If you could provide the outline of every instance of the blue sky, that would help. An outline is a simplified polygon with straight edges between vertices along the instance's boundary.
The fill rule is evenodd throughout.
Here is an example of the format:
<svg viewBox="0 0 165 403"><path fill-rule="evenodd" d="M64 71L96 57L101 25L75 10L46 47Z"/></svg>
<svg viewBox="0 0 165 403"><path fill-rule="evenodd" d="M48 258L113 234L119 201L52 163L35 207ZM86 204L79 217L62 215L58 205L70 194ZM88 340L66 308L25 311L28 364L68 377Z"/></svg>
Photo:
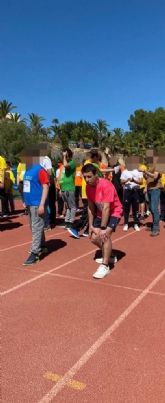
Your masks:
<svg viewBox="0 0 165 403"><path fill-rule="evenodd" d="M0 99L6 99L17 106L17 111L25 117L32 112L42 115L45 119L45 125L50 125L53 118L58 118L61 123L69 120L76 121L83 119L93 123L98 119L103 119L108 122L110 129L118 127L126 130L128 117L137 109L153 110L160 106L165 107L165 0L27 0L7 0L1 4L0 27L0 35L1 39L0 48L1 59L0 66Z"/></svg>

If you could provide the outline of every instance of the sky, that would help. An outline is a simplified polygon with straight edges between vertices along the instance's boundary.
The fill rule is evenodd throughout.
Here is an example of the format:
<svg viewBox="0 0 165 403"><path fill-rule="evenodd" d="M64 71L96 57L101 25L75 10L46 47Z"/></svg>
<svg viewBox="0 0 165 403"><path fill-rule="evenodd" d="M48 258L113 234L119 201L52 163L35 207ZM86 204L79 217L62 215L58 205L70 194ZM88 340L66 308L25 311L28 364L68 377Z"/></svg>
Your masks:
<svg viewBox="0 0 165 403"><path fill-rule="evenodd" d="M60 122L86 120L94 124L99 119L105 120L109 126L110 131L114 128L128 129L128 119L137 109L154 110L159 107L165 107L165 0L14 0L6 0L1 3L0 28L0 100L5 99L17 106L16 112L20 113L24 117L33 112L45 118L44 125L49 126L53 118L57 118Z"/></svg>

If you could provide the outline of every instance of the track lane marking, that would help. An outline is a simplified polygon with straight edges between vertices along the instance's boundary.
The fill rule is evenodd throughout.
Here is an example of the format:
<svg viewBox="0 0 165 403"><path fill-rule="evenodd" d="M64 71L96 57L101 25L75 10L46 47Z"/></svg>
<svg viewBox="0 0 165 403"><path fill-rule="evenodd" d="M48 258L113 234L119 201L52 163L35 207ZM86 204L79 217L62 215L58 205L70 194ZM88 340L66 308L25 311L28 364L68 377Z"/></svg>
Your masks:
<svg viewBox="0 0 165 403"><path fill-rule="evenodd" d="M11 247L0 249L0 252L2 252L10 250L15 248L25 246L23 245L31 244L32 242L32 240L30 241L19 244L11 246ZM67 233L68 235L68 232L64 231L63 232L55 233L51 235L46 237L46 240L62 234L66 234Z"/></svg>
<svg viewBox="0 0 165 403"><path fill-rule="evenodd" d="M57 270L77 261L78 260L87 256L95 252L98 248L95 248L90 251L73 259L62 264L48 271L44 272L41 274L31 279L21 283L9 289L2 292L0 292L0 296L4 296L27 285L41 278L46 276L51 273L52 273ZM118 238L113 241L113 245L116 242L126 238L136 233L137 232L132 232L128 234Z"/></svg>
<svg viewBox="0 0 165 403"><path fill-rule="evenodd" d="M49 390L49 392L37 403L48 403L52 401L57 395L66 385L77 373L89 360L106 341L112 334L127 318L143 300L149 293L149 292L161 279L165 274L165 268L159 274L141 293L119 316L113 323L96 341L80 358L65 374L62 379L58 381L56 385Z"/></svg>
<svg viewBox="0 0 165 403"><path fill-rule="evenodd" d="M70 380L67 382L67 386L80 391L85 389L86 388L86 384L82 382L80 382L76 380ZM51 372L48 372L43 375L44 377L45 378L54 382L57 382L63 378L63 376L56 374L55 374Z"/></svg>

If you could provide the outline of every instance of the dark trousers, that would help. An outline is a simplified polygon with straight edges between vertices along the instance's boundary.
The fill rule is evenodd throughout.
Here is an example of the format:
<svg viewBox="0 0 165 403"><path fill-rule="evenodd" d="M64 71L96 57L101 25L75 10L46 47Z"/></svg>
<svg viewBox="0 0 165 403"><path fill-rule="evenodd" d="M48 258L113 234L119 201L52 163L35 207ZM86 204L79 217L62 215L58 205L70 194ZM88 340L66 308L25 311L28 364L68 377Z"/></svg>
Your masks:
<svg viewBox="0 0 165 403"><path fill-rule="evenodd" d="M48 196L49 202L49 221L50 225L55 225L56 223L56 189L54 184L51 184L49 188L49 192Z"/></svg>
<svg viewBox="0 0 165 403"><path fill-rule="evenodd" d="M9 212L13 213L15 209L14 203L14 200L12 192L8 193L6 193L6 210L7 212L11 211Z"/></svg>
<svg viewBox="0 0 165 403"><path fill-rule="evenodd" d="M57 209L58 215L62 215L64 207L64 202L59 189L57 189Z"/></svg>
<svg viewBox="0 0 165 403"><path fill-rule="evenodd" d="M150 207L151 212L153 221L152 226L152 231L159 231L160 229L160 222L159 224L160 216L159 212L160 194L160 189L156 188L154 189L152 189L148 190L148 194Z"/></svg>
<svg viewBox="0 0 165 403"><path fill-rule="evenodd" d="M162 190L161 188L160 195L160 217L162 221L165 221L165 190Z"/></svg>
<svg viewBox="0 0 165 403"><path fill-rule="evenodd" d="M79 208L79 201L81 197L81 188L82 190L81 186L76 186L75 189L75 196L76 208Z"/></svg>
<svg viewBox="0 0 165 403"><path fill-rule="evenodd" d="M139 211L139 197L138 188L133 188L135 189L124 189L123 197L123 201L124 219L124 223L127 224L128 224L129 219L130 209L132 206L132 211L134 223L139 225L138 213Z"/></svg>
<svg viewBox="0 0 165 403"><path fill-rule="evenodd" d="M6 194L4 189L0 189L0 193L1 207L1 211L2 215L7 214L8 212L7 207Z"/></svg>
<svg viewBox="0 0 165 403"><path fill-rule="evenodd" d="M83 209L79 220L76 220L73 225L73 228L77 230L78 231L79 231L85 228L86 226L88 231L88 200L86 199L82 199L83 205Z"/></svg>

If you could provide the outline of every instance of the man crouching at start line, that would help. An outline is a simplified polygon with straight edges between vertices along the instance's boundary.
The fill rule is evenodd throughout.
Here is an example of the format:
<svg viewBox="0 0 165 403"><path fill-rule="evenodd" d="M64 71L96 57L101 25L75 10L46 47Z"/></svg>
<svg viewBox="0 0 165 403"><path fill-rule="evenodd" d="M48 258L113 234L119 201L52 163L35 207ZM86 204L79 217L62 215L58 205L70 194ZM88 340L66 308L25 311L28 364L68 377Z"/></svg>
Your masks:
<svg viewBox="0 0 165 403"><path fill-rule="evenodd" d="M98 246L102 251L102 259L96 259L97 262L101 263L96 271L93 275L94 278L101 279L105 277L109 272L109 266L112 249L112 245L111 238L112 232L115 231L116 227L118 224L122 215L122 206L119 199L115 188L111 182L106 179L98 177L97 168L92 164L90 163L83 166L82 173L86 182L86 190L88 201L89 229L89 235L91 242Z"/></svg>

